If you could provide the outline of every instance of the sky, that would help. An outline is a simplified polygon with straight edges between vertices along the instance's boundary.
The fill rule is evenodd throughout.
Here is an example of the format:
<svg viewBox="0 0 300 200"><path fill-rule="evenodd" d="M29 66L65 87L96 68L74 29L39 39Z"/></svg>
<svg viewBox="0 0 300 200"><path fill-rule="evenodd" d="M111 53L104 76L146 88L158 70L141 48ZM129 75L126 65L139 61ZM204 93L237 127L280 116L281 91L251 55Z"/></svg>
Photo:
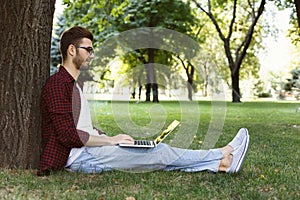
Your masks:
<svg viewBox="0 0 300 200"><path fill-rule="evenodd" d="M65 7L62 3L62 0L56 0L55 8L54 19L55 21L55 18L57 15L62 13Z"/></svg>
<svg viewBox="0 0 300 200"><path fill-rule="evenodd" d="M274 16L267 16L273 18L269 22L274 25L278 28L278 33L277 37L271 35L267 38L264 39L263 44L265 45L266 49L260 53L259 57L261 65L261 74L264 75L268 74L271 71L275 71L283 73L289 73L290 70L289 65L295 55L294 52L296 51L295 47L291 42L287 36L287 32L289 28L289 19L290 11L284 10L286 11L276 11L274 8ZM264 13L268 15L270 13Z"/></svg>

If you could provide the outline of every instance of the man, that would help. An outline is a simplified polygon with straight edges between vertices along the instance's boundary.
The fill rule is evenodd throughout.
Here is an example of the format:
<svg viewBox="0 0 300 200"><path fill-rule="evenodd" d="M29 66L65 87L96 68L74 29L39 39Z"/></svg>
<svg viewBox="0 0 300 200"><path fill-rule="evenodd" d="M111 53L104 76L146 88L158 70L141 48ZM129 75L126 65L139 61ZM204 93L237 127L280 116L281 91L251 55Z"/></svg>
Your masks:
<svg viewBox="0 0 300 200"><path fill-rule="evenodd" d="M166 144L161 143L157 147L149 149L139 148L123 148L117 145L123 143L134 143L134 139L130 136L126 134L120 134L112 137L108 136L102 131L97 129L92 126L91 118L88 103L82 93L81 84L78 80L81 70L88 70L90 62L94 58L93 43L93 36L87 29L76 26L62 33L60 44L60 49L63 61L57 73L50 77L45 84L42 94L42 101L41 105L42 113L42 135L44 148L38 170L37 175L48 175L51 171L64 169L89 173L101 172L114 169L125 170L179 170L190 172L207 170L215 172L221 171L231 173L235 173L240 171L248 149L250 140L248 132L245 128L241 129L233 140L226 146L218 149L204 150L191 150L172 147Z"/></svg>

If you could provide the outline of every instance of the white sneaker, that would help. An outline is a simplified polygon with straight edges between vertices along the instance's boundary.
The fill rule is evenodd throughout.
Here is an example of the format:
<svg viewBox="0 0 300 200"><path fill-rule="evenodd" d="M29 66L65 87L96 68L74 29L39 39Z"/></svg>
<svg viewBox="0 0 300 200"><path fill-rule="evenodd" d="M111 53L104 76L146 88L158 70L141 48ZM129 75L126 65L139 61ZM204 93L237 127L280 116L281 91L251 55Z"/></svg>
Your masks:
<svg viewBox="0 0 300 200"><path fill-rule="evenodd" d="M233 150L236 150L243 142L244 138L248 136L248 130L245 128L241 128L231 142L230 142L227 144L233 148Z"/></svg>
<svg viewBox="0 0 300 200"><path fill-rule="evenodd" d="M246 133L246 137L244 137L244 139L242 143L237 149L233 151L232 156L232 161L230 166L226 171L226 172L231 173L236 173L240 171L242 167L242 165L245 159L246 155L248 151L250 141L250 137L247 131Z"/></svg>

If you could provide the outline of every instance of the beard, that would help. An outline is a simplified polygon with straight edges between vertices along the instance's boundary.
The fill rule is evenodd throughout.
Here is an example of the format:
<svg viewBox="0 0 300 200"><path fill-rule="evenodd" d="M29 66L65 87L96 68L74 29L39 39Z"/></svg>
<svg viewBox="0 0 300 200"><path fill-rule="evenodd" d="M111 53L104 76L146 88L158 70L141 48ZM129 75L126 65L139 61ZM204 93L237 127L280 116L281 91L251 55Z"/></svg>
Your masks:
<svg viewBox="0 0 300 200"><path fill-rule="evenodd" d="M79 55L77 55L73 60L73 64L75 65L76 69L83 71L85 71L89 70L89 66L90 68L89 64L91 60L90 58L85 58L85 59Z"/></svg>

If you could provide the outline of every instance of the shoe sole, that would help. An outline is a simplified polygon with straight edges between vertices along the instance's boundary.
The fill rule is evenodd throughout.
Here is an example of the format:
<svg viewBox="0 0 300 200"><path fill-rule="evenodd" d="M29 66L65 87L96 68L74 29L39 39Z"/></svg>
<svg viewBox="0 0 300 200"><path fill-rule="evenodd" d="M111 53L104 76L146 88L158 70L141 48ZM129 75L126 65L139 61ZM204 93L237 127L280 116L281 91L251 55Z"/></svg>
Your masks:
<svg viewBox="0 0 300 200"><path fill-rule="evenodd" d="M239 172L241 169L243 163L245 159L249 148L250 138L249 134L248 133L247 129L245 129L247 133L246 141L245 146L243 151L242 156L241 156L236 168L234 171L235 172Z"/></svg>

